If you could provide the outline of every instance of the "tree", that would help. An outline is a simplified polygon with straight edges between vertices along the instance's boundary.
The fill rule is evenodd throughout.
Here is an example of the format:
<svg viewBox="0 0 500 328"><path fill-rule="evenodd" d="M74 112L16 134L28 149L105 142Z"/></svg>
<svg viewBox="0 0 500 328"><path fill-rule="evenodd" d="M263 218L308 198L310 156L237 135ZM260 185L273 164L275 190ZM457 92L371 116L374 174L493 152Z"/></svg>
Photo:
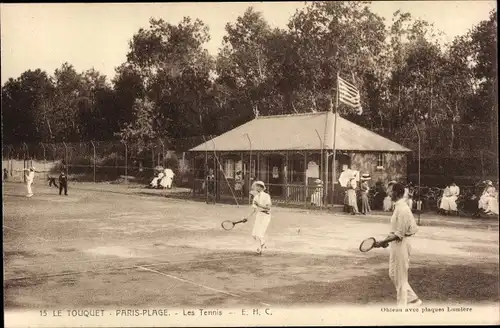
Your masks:
<svg viewBox="0 0 500 328"><path fill-rule="evenodd" d="M138 152L142 152L148 148L152 143L156 142L160 134L158 118L154 103L148 100L137 99L134 104L133 111L134 118L132 122L127 124L117 135L125 142L135 145Z"/></svg>
<svg viewBox="0 0 500 328"><path fill-rule="evenodd" d="M53 87L52 83L47 73L39 69L33 71L29 70L21 74L20 78L14 79L9 79L2 88L2 116L3 134L4 142L38 142L45 136L46 118L44 115L43 105L50 97Z"/></svg>
<svg viewBox="0 0 500 328"><path fill-rule="evenodd" d="M155 117L160 122L157 133L158 137L167 138L174 138L196 134L205 122L204 118L210 110L210 102L205 102L209 97L211 85L210 75L213 68L213 60L203 46L209 39L208 28L199 20L193 21L189 18L184 18L179 24L174 25L161 20L151 19L149 29L140 29L134 36L130 44L130 50L127 56L127 63L122 66L122 79L115 81L121 83L122 90L135 90L134 99L140 99L152 105Z"/></svg>

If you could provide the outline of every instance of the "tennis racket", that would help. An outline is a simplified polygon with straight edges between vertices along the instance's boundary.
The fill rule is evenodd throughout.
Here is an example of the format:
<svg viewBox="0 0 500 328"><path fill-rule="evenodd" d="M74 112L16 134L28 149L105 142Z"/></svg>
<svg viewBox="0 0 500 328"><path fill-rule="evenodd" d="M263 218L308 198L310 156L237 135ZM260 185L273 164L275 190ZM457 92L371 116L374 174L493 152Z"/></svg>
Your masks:
<svg viewBox="0 0 500 328"><path fill-rule="evenodd" d="M371 237L362 241L359 247L359 250L362 252L367 252L374 248L378 248L380 246L376 246L376 239L372 237ZM381 247L385 248L389 245L386 244L387 245Z"/></svg>
<svg viewBox="0 0 500 328"><path fill-rule="evenodd" d="M233 229L235 225L239 224L240 223L245 223L249 220L246 218L243 219L238 221L234 221L228 220L222 222L221 225L224 230L228 231Z"/></svg>

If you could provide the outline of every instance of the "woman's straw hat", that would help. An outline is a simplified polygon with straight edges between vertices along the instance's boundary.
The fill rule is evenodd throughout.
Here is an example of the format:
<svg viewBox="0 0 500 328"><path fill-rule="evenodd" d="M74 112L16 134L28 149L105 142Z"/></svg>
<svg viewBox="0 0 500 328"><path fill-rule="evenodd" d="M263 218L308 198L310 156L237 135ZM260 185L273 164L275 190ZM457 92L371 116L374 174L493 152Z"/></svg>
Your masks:
<svg viewBox="0 0 500 328"><path fill-rule="evenodd" d="M371 178L370 174L366 173L364 174L362 174L361 180L371 180Z"/></svg>

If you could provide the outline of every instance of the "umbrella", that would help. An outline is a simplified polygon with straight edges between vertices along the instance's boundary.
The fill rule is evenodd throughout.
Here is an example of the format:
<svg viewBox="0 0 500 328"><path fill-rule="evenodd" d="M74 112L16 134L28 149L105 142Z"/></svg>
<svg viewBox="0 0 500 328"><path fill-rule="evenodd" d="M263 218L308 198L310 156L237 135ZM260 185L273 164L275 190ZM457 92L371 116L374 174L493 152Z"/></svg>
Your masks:
<svg viewBox="0 0 500 328"><path fill-rule="evenodd" d="M346 169L348 170L343 171L340 176L339 178L339 182L342 187L347 187L347 182L348 184L349 180L355 177L355 171L354 171L350 169Z"/></svg>

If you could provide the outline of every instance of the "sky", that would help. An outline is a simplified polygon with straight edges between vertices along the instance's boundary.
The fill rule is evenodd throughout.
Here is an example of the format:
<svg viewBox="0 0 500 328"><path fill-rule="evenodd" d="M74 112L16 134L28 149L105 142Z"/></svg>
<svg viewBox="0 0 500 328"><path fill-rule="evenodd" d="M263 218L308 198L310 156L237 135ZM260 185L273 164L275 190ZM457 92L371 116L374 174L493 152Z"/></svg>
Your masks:
<svg viewBox="0 0 500 328"><path fill-rule="evenodd" d="M250 6L261 12L272 27L285 27L289 19L297 9L305 7L305 1L297 2L180 3L72 4L1 4L1 84L10 78L15 78L28 69L41 69L47 71L50 75L65 62L72 64L78 72L94 68L111 79L115 73L115 68L125 61L129 41L140 28L148 28L150 17L161 18L176 25L185 16L201 19L210 29L211 40L206 46L209 52L215 55L221 46L226 24L234 21ZM444 41L451 41L455 36L464 34L477 23L488 18L490 11L496 7L496 1L470 1L375 1L370 6L372 10L390 22L393 14L398 9L404 12L410 12L414 18L421 18L431 23L446 36Z"/></svg>

